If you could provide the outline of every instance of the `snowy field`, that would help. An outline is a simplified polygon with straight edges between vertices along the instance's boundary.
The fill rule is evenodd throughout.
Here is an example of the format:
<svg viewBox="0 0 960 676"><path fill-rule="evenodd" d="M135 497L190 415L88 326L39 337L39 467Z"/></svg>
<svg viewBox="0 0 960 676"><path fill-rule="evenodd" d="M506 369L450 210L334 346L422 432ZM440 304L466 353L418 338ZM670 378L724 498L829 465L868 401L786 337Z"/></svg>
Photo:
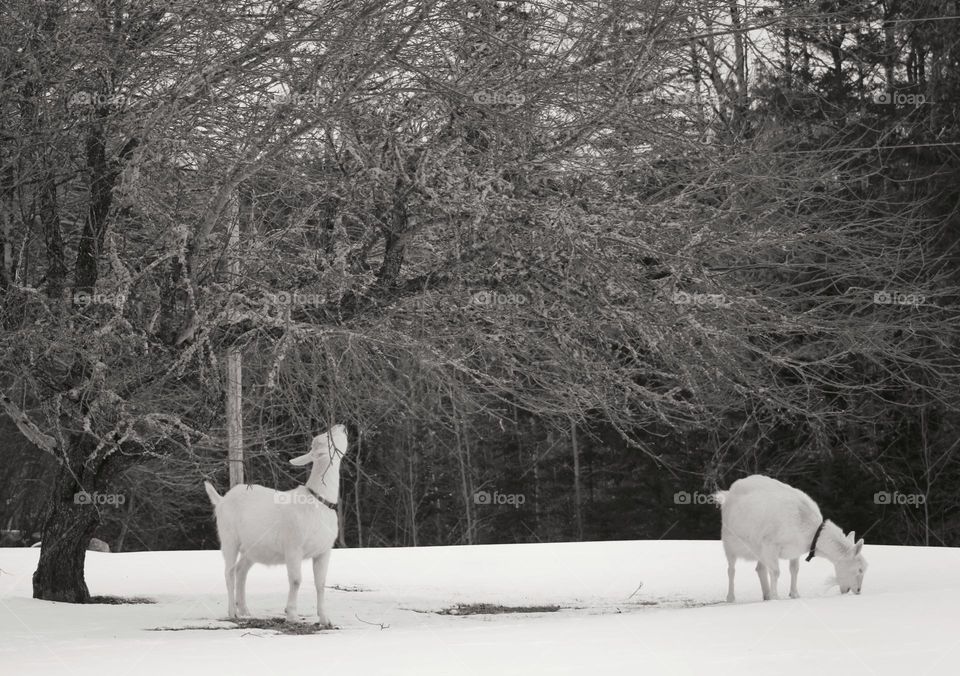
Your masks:
<svg viewBox="0 0 960 676"><path fill-rule="evenodd" d="M870 564L862 596L842 595L829 584L833 566L821 558L800 565L800 599L760 603L760 588L751 563L738 564L736 605L725 604L726 564L719 541L628 541L599 543L345 550L334 550L328 578L327 611L338 630L295 636L261 628L227 629L222 562L218 551L109 554L87 552L87 581L92 594L152 598L156 604L80 606L32 600L30 580L39 550L0 548L0 674L293 674L451 674L518 675L541 674L772 674L834 675L839 674L955 674L960 660L960 549L869 546L863 550ZM254 566L248 579L250 612L261 618L281 618L287 586L285 568ZM437 613L461 603L512 606L560 606L555 612L460 615ZM305 563L299 599L301 616L314 611L311 566ZM784 562L779 589L785 596L790 578Z"/></svg>

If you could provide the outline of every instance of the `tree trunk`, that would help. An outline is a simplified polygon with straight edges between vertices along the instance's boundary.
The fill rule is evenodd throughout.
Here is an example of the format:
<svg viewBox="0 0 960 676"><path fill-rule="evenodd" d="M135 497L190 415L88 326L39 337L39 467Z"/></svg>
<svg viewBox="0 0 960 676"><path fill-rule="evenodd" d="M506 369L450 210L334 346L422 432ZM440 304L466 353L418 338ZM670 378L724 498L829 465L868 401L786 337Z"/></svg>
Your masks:
<svg viewBox="0 0 960 676"><path fill-rule="evenodd" d="M114 453L98 460L90 459L97 442L87 434L70 436L66 454L62 459L55 478L50 504L42 529L42 542L38 566L33 576L33 597L38 599L74 603L89 603L90 595L84 579L85 552L91 537L100 522L100 511L105 508L94 500L77 498L86 491L87 498L104 490L121 467L121 454Z"/></svg>
<svg viewBox="0 0 960 676"><path fill-rule="evenodd" d="M405 248L409 234L415 224L407 211L402 183L398 179L390 215L390 227L384 231L385 241L385 250L381 266L377 274L377 288L384 291L394 288L398 283L402 267L404 263Z"/></svg>
<svg viewBox="0 0 960 676"><path fill-rule="evenodd" d="M409 531L411 539L411 543L413 547L419 546L417 515L416 484L415 461L415 455L411 452L408 457L407 464L408 477L407 486L408 507L409 519Z"/></svg>
<svg viewBox="0 0 960 676"><path fill-rule="evenodd" d="M454 419L458 421L454 428L457 450L457 458L459 466L465 520L466 524L465 533L466 544L471 545L475 542L475 522L473 514L474 492L471 485L469 468L470 468L469 448L466 439L466 434L461 432L461 424L463 424L465 432L466 428L465 418L461 418L457 413L456 405L454 403Z"/></svg>
<svg viewBox="0 0 960 676"><path fill-rule="evenodd" d="M13 248L15 213L15 196L14 189L15 179L12 164L0 176L0 229L0 266L0 290L6 289L14 281Z"/></svg>
<svg viewBox="0 0 960 676"><path fill-rule="evenodd" d="M884 18L884 56L883 63L885 74L885 87L886 91L892 91L894 87L895 77L895 72L898 50L896 43L895 28L895 24L892 20L899 11L899 3L895 1L890 4Z"/></svg>
<svg viewBox="0 0 960 676"><path fill-rule="evenodd" d="M385 235L385 251L383 261L377 275L377 282L378 288L385 290L389 289L396 285L399 278L404 259L406 235L390 232Z"/></svg>
<svg viewBox="0 0 960 676"><path fill-rule="evenodd" d="M78 245L75 267L75 288L81 291L92 292L98 278L98 263L103 247L107 224L107 219L113 199L113 190L119 174L117 170L111 167L106 155L107 142L102 121L98 120L87 141L87 167L90 172L90 194L88 211ZM97 116L104 116L106 111L98 111Z"/></svg>
<svg viewBox="0 0 960 676"><path fill-rule="evenodd" d="M541 530L541 517L540 496L541 492L540 485L539 456L538 450L539 444L532 446L533 450L533 487L534 495L533 499L534 507L533 513L534 527L534 534L539 537Z"/></svg>
<svg viewBox="0 0 960 676"><path fill-rule="evenodd" d="M580 460L579 447L577 435L577 423L572 421L571 426L571 441L573 457L574 487L574 506L576 533L577 541L583 541L582 508L581 489Z"/></svg>
<svg viewBox="0 0 960 676"><path fill-rule="evenodd" d="M363 437L361 433L357 435L356 449L354 453L355 470L354 481L354 500L355 518L357 533L357 547L363 547L363 530L361 512L361 503L360 496L362 471L361 460L362 447Z"/></svg>
<svg viewBox="0 0 960 676"><path fill-rule="evenodd" d="M74 603L87 603L91 598L84 578L84 570L86 549L97 524L96 511L91 505L79 504L61 500L56 503L44 526L40 558L33 576L33 597L38 599Z"/></svg>
<svg viewBox="0 0 960 676"><path fill-rule="evenodd" d="M43 526L41 551L37 568L33 576L33 597L38 599L74 603L89 603L90 595L84 579L84 568L86 548L99 521L98 506L76 502L78 487L74 470L63 463L58 470L54 485L54 497Z"/></svg>
<svg viewBox="0 0 960 676"><path fill-rule="evenodd" d="M47 296L53 299L62 299L67 271L57 196L55 177L52 172L47 172L40 187L39 202L39 215L45 242L47 261L46 277L47 281Z"/></svg>

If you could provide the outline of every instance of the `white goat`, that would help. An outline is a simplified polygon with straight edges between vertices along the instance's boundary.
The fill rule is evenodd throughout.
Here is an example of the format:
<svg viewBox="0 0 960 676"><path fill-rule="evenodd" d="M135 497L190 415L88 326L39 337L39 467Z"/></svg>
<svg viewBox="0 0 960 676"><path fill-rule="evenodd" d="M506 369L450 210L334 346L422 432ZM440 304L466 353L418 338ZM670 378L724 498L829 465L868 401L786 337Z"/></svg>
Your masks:
<svg viewBox="0 0 960 676"><path fill-rule="evenodd" d="M339 495L339 474L341 458L347 449L347 433L344 425L337 425L315 437L308 453L289 461L298 466L314 463L306 485L283 492L256 485L237 485L221 497L209 482L205 482L206 490L215 508L218 532L224 561L229 616L248 615L245 588L247 574L254 563L270 565L286 564L289 582L289 591L285 611L287 622L297 622L297 595L301 580L302 560L312 558L317 600L317 614L321 625L331 625L323 607L324 587L331 550L338 534L337 502Z"/></svg>
<svg viewBox="0 0 960 676"><path fill-rule="evenodd" d="M828 520L824 520L816 503L806 493L767 476L753 475L733 482L729 490L716 493L715 497L722 510L722 541L728 564L728 589L727 602L734 602L734 586L735 564L738 558L758 562L756 567L764 600L778 599L779 559L789 559L791 578L789 597L798 598L797 579L800 556L807 553L806 561L819 554L833 563L841 593L852 591L860 593L867 564L861 553L864 540L856 541L854 531L844 537L843 530Z"/></svg>

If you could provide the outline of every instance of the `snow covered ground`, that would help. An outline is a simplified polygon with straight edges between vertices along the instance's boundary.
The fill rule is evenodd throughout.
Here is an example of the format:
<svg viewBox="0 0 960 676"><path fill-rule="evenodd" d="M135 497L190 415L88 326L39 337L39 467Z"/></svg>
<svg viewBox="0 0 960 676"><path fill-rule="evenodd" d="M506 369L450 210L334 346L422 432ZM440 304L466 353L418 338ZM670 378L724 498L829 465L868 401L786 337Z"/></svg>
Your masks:
<svg viewBox="0 0 960 676"><path fill-rule="evenodd" d="M327 612L339 630L291 636L264 629L206 630L227 626L222 561L217 551L110 554L87 552L86 578L92 594L149 597L157 604L76 606L30 599L38 549L0 549L0 671L4 674L294 674L474 674L489 676L544 674L801 674L808 676L843 674L954 674L960 663L960 549L867 546L864 552L870 564L862 596L842 595L827 583L833 566L819 558L800 566L800 599L763 602L752 564L740 562L737 577L738 604L725 605L726 565L719 541L626 541L616 542L389 549L335 550L329 567ZM259 617L281 617L287 586L285 568L254 566L248 579L250 610ZM469 603L562 607L557 612L490 614L459 616L434 612ZM299 609L306 619L314 610L311 568L304 564ZM779 588L786 594L789 575L784 564Z"/></svg>

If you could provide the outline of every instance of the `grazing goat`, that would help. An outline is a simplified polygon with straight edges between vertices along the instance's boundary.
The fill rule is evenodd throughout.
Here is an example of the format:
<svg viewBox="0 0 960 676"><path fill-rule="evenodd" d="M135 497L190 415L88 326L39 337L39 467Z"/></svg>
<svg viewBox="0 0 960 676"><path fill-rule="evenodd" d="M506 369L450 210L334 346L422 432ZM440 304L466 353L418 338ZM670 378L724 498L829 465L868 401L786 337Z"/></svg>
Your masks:
<svg viewBox="0 0 960 676"><path fill-rule="evenodd" d="M221 497L209 482L205 482L206 490L214 506L221 549L224 558L229 616L248 615L245 588L247 574L254 563L273 565L286 564L290 589L285 610L287 622L297 622L297 595L301 580L302 560L312 558L317 600L317 613L320 625L331 625L323 607L324 587L331 550L338 534L337 502L339 495L339 478L340 462L347 449L347 433L344 425L335 425L330 430L315 437L308 453L289 461L298 466L314 463L306 485L282 492L257 485L237 485Z"/></svg>
<svg viewBox="0 0 960 676"><path fill-rule="evenodd" d="M844 537L843 530L828 520L824 520L816 503L805 493L770 477L753 475L734 482L728 491L720 491L714 496L722 511L722 541L728 564L728 589L727 602L734 602L734 586L735 564L738 558L755 561L764 600L778 599L779 559L789 559L791 578L789 597L798 598L797 583L800 556L807 553L807 562L817 554L833 562L841 593L851 591L860 594L867 564L861 553L864 540L856 541L854 531Z"/></svg>

